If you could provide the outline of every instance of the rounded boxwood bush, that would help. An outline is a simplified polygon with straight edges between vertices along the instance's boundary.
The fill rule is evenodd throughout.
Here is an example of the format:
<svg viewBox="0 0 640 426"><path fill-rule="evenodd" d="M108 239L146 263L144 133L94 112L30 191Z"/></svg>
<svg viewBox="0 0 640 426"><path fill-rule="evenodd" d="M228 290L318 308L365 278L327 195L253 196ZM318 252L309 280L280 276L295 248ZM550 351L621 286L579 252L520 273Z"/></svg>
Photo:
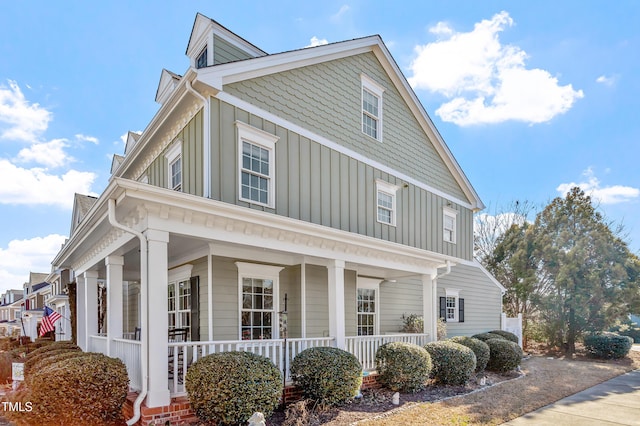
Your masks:
<svg viewBox="0 0 640 426"><path fill-rule="evenodd" d="M633 343L633 338L626 336L622 336L618 334L609 332L588 335L584 337L584 344L587 351L593 357L605 359L616 359L625 357L629 352Z"/></svg>
<svg viewBox="0 0 640 426"><path fill-rule="evenodd" d="M313 347L300 352L291 363L291 375L295 384L302 389L304 396L321 404L332 405L338 405L353 397L357 394L362 383L362 366L354 355L341 349L330 347Z"/></svg>
<svg viewBox="0 0 640 426"><path fill-rule="evenodd" d="M518 344L519 343L519 339L517 335L508 331L502 330L493 330L488 333L492 334L496 334L508 340Z"/></svg>
<svg viewBox="0 0 640 426"><path fill-rule="evenodd" d="M283 390L283 382L280 372L268 358L248 352L226 352L208 355L198 360L187 370L185 385L192 408L197 417L206 422L216 424L245 424L255 411L263 413L267 418L277 406Z"/></svg>
<svg viewBox="0 0 640 426"><path fill-rule="evenodd" d="M376 366L378 374L378 380L380 383L394 391L411 392L421 391L429 377L432 365L429 353L423 348L416 344L401 342L392 342L380 346L376 353Z"/></svg>
<svg viewBox="0 0 640 426"><path fill-rule="evenodd" d="M510 371L516 369L520 364L523 356L523 352L519 345L503 338L497 339L489 339L484 342L489 346L490 352L490 358L486 368L491 371L502 372Z"/></svg>
<svg viewBox="0 0 640 426"><path fill-rule="evenodd" d="M82 352L80 348L67 347L63 347L63 348L45 351L37 353L28 354L25 360L24 371L25 376L28 377L31 373L35 365L48 358L59 354L71 352Z"/></svg>
<svg viewBox="0 0 640 426"><path fill-rule="evenodd" d="M488 345L483 341L476 338L465 336L456 336L449 339L455 343L461 344L471 349L474 353L476 357L476 367L475 371L480 372L484 371L489 360L490 356L490 350Z"/></svg>
<svg viewBox="0 0 640 426"><path fill-rule="evenodd" d="M84 356L61 360L33 372L27 392L21 398L31 403L32 412L13 412L20 425L20 419L28 424L103 425L118 424L123 421L122 408L129 389L129 381L126 368L121 360L96 353L85 353Z"/></svg>
<svg viewBox="0 0 640 426"><path fill-rule="evenodd" d="M472 336L471 337L484 341L491 339L501 339L508 340L501 336L502 335L486 332L488 333L482 333L476 334Z"/></svg>
<svg viewBox="0 0 640 426"><path fill-rule="evenodd" d="M51 342L43 346L41 346L29 351L27 354L27 359L31 358L40 354L43 353L54 350L73 348L71 349L81 350L78 346L72 342L68 341L58 341L56 342Z"/></svg>
<svg viewBox="0 0 640 426"><path fill-rule="evenodd" d="M439 382L443 384L458 385L464 385L469 379L476 367L476 357L473 351L469 348L465 346L451 341L446 340L428 343L425 348L430 354L433 366L431 376Z"/></svg>

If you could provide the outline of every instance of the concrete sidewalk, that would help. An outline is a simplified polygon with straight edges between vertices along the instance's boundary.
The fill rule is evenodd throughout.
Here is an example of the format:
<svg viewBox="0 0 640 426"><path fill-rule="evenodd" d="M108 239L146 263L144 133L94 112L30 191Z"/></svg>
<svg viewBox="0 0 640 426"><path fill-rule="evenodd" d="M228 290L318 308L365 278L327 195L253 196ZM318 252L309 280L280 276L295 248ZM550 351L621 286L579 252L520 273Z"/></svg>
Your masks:
<svg viewBox="0 0 640 426"><path fill-rule="evenodd" d="M504 424L517 426L534 425L566 426L577 425L583 426L630 425L640 425L640 370L635 370L607 381L532 412ZM640 349L639 345L634 345L634 350Z"/></svg>

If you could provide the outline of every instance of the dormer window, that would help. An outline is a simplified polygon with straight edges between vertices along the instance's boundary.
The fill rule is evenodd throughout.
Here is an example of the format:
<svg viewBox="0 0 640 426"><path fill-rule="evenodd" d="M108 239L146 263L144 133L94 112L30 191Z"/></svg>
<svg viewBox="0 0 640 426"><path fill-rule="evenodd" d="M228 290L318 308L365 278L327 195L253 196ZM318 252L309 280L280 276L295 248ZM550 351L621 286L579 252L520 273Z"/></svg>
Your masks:
<svg viewBox="0 0 640 426"><path fill-rule="evenodd" d="M208 57L207 47L204 48L204 49L197 58L196 63L196 68L202 68L207 66L207 55Z"/></svg>

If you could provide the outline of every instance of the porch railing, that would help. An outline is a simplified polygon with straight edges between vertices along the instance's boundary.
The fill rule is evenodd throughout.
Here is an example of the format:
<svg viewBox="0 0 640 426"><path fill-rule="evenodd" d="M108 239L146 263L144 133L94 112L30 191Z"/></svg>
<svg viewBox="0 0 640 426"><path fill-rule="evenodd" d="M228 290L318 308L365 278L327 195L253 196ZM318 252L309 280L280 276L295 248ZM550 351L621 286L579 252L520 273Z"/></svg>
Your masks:
<svg viewBox="0 0 640 426"><path fill-rule="evenodd" d="M289 380L289 364L296 355L304 350L312 347L327 346L335 346L335 339L330 337L320 338L303 338L287 339L287 353L285 366L284 347L284 339L263 340L251 341L246 340L234 341L177 342L169 342L169 358L173 360L169 366L170 389L172 396L178 396L185 393L184 380L188 366L200 358L213 353L236 351L243 351L250 352L267 357L273 362L280 371L286 371L286 380Z"/></svg>
<svg viewBox="0 0 640 426"><path fill-rule="evenodd" d="M107 354L107 337L103 336L91 335L89 338L89 345L88 352L96 352L100 353Z"/></svg>
<svg viewBox="0 0 640 426"><path fill-rule="evenodd" d="M126 367L130 381L129 386L132 390L138 391L142 389L141 355L141 342L139 341L124 339L113 339L111 346L112 351L112 355L122 360Z"/></svg>
<svg viewBox="0 0 640 426"><path fill-rule="evenodd" d="M377 335L365 336L351 336L345 338L346 350L356 356L362 365L365 371L370 371L376 369L375 360L376 350L385 343L394 342L402 342L413 343L422 346L429 342L429 334L402 334Z"/></svg>

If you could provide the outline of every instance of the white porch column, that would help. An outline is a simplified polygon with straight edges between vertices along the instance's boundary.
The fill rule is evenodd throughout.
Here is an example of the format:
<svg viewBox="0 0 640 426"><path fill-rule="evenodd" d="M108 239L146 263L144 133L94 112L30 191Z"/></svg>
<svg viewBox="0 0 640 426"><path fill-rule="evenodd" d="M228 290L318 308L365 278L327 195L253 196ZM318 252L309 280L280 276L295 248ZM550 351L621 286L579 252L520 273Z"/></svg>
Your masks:
<svg viewBox="0 0 640 426"><path fill-rule="evenodd" d="M98 271L87 271L83 273L85 288L84 299L85 313L84 319L85 335L85 348L90 351L90 336L98 333Z"/></svg>
<svg viewBox="0 0 640 426"><path fill-rule="evenodd" d="M329 316L329 327L330 335L336 338L336 348L345 349L345 311L344 288L344 272L345 262L341 260L332 260L328 266L328 294Z"/></svg>
<svg viewBox="0 0 640 426"><path fill-rule="evenodd" d="M169 235L166 231L149 230L145 232L148 242L148 284L147 301L141 301L148 304L148 317L147 321L143 318L142 327L148 327L148 391L146 399L147 408L165 406L170 405L170 396L168 380L168 314L167 299L168 277L168 249Z"/></svg>
<svg viewBox="0 0 640 426"><path fill-rule="evenodd" d="M107 302L107 354L112 357L112 339L117 338L122 338L123 326L123 270L124 260L123 256L111 255L105 259L106 270Z"/></svg>
<svg viewBox="0 0 640 426"><path fill-rule="evenodd" d="M76 308L77 312L76 317L76 343L84 352L88 351L86 344L87 341L86 324L85 320L86 316L85 295L86 291L86 285L84 275L79 275L76 279Z"/></svg>
<svg viewBox="0 0 640 426"><path fill-rule="evenodd" d="M429 341L437 341L437 331L438 311L436 306L437 304L437 280L432 279L432 275L422 275L423 293L423 307L424 329L424 333L429 333Z"/></svg>

